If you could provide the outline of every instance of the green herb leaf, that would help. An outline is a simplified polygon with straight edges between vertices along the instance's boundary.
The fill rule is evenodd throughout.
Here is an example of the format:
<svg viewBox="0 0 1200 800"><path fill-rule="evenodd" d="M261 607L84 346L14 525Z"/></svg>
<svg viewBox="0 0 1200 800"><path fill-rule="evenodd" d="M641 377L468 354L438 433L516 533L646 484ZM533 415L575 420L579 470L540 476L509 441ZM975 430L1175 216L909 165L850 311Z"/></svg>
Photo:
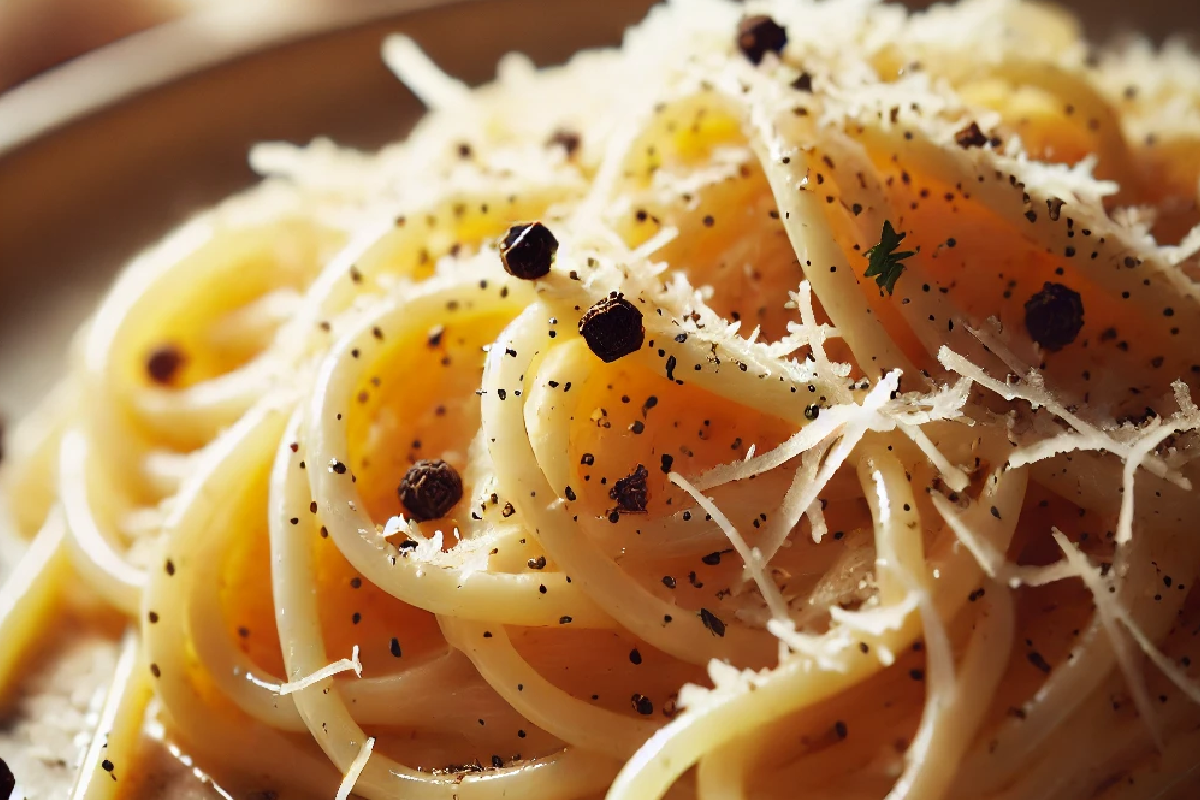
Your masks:
<svg viewBox="0 0 1200 800"><path fill-rule="evenodd" d="M867 250L868 268L865 273L865 277L874 277L879 287L892 294L896 282L905 268L902 260L913 255L918 251L894 251L906 237L908 233L897 233L889 221L884 221L880 242Z"/></svg>

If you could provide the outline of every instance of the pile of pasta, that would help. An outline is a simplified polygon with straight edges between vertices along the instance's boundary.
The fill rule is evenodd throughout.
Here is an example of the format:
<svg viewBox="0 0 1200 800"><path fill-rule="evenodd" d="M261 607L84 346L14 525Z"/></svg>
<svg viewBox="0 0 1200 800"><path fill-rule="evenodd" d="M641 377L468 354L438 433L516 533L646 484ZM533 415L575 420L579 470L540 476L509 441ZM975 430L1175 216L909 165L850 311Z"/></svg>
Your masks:
<svg viewBox="0 0 1200 800"><path fill-rule="evenodd" d="M1195 388L1200 382L1200 63L1180 46L1088 50L1072 17L1034 3L974 0L917 14L863 0L675 0L654 9L617 50L581 53L561 68L537 70L520 55L503 59L495 83L472 89L440 71L405 37L388 39L383 58L430 109L406 141L375 154L265 143L251 154L264 183L196 219L132 262L81 332L62 385L19 431L6 479L28 551L5 594L3 683L62 604L104 603L129 621L123 657L74 796L91 799L137 777L136 743L147 718L220 783L288 796L486 798L1134 798L1194 796L1200 736L1200 550Z"/></svg>

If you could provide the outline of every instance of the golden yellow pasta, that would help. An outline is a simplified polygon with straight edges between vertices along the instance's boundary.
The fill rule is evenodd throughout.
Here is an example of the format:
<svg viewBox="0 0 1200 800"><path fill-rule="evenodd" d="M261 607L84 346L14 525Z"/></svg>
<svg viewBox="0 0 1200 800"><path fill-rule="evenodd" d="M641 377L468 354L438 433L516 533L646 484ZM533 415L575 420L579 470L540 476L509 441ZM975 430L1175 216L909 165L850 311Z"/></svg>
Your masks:
<svg viewBox="0 0 1200 800"><path fill-rule="evenodd" d="M388 39L383 58L430 109L408 140L375 154L264 143L251 155L264 183L196 219L131 263L82 330L61 387L20 430L5 478L28 554L0 597L0 685L13 686L19 661L64 601L109 605L130 627L98 735L82 765L74 800L109 798L137 779L136 742L147 714L203 769L282 796L460 800L590 798L1187 798L1200 789L1200 542L1195 389L1200 383L1200 62L1182 49L1132 45L1091 58L1073 19L1041 4L977 0L915 14L867 0L675 0L653 10L617 50L581 53L564 67L538 71L519 55L503 60L496 82L473 90L441 72L404 37Z"/></svg>

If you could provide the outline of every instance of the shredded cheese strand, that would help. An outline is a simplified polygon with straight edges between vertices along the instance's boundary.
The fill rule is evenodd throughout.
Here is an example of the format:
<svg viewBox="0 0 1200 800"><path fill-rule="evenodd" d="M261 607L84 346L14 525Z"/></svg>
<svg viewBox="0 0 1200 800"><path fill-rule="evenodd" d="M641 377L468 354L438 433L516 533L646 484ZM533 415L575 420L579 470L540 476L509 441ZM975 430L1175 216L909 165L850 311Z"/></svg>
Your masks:
<svg viewBox="0 0 1200 800"><path fill-rule="evenodd" d="M301 691L343 672L353 671L358 678L362 676L362 665L359 659L359 645L353 645L351 658L344 658L331 663L312 673L299 679L278 685L275 690L279 695L284 696Z"/></svg>
<svg viewBox="0 0 1200 800"><path fill-rule="evenodd" d="M349 766L340 784L334 800L347 800L352 792L370 757L375 743L375 737L368 737Z"/></svg>

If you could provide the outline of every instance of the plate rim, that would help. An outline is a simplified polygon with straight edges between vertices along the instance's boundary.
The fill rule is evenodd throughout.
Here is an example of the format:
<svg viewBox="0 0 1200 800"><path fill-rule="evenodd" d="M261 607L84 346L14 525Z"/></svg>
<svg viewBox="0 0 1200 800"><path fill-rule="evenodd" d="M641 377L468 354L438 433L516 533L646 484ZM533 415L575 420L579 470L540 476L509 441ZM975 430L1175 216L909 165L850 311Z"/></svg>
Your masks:
<svg viewBox="0 0 1200 800"><path fill-rule="evenodd" d="M309 2L278 4L219 4L130 35L60 64L0 94L0 159L76 121L161 86L251 54L313 36L335 32L377 20L432 9L474 3L481 0L358 0L354 2Z"/></svg>

